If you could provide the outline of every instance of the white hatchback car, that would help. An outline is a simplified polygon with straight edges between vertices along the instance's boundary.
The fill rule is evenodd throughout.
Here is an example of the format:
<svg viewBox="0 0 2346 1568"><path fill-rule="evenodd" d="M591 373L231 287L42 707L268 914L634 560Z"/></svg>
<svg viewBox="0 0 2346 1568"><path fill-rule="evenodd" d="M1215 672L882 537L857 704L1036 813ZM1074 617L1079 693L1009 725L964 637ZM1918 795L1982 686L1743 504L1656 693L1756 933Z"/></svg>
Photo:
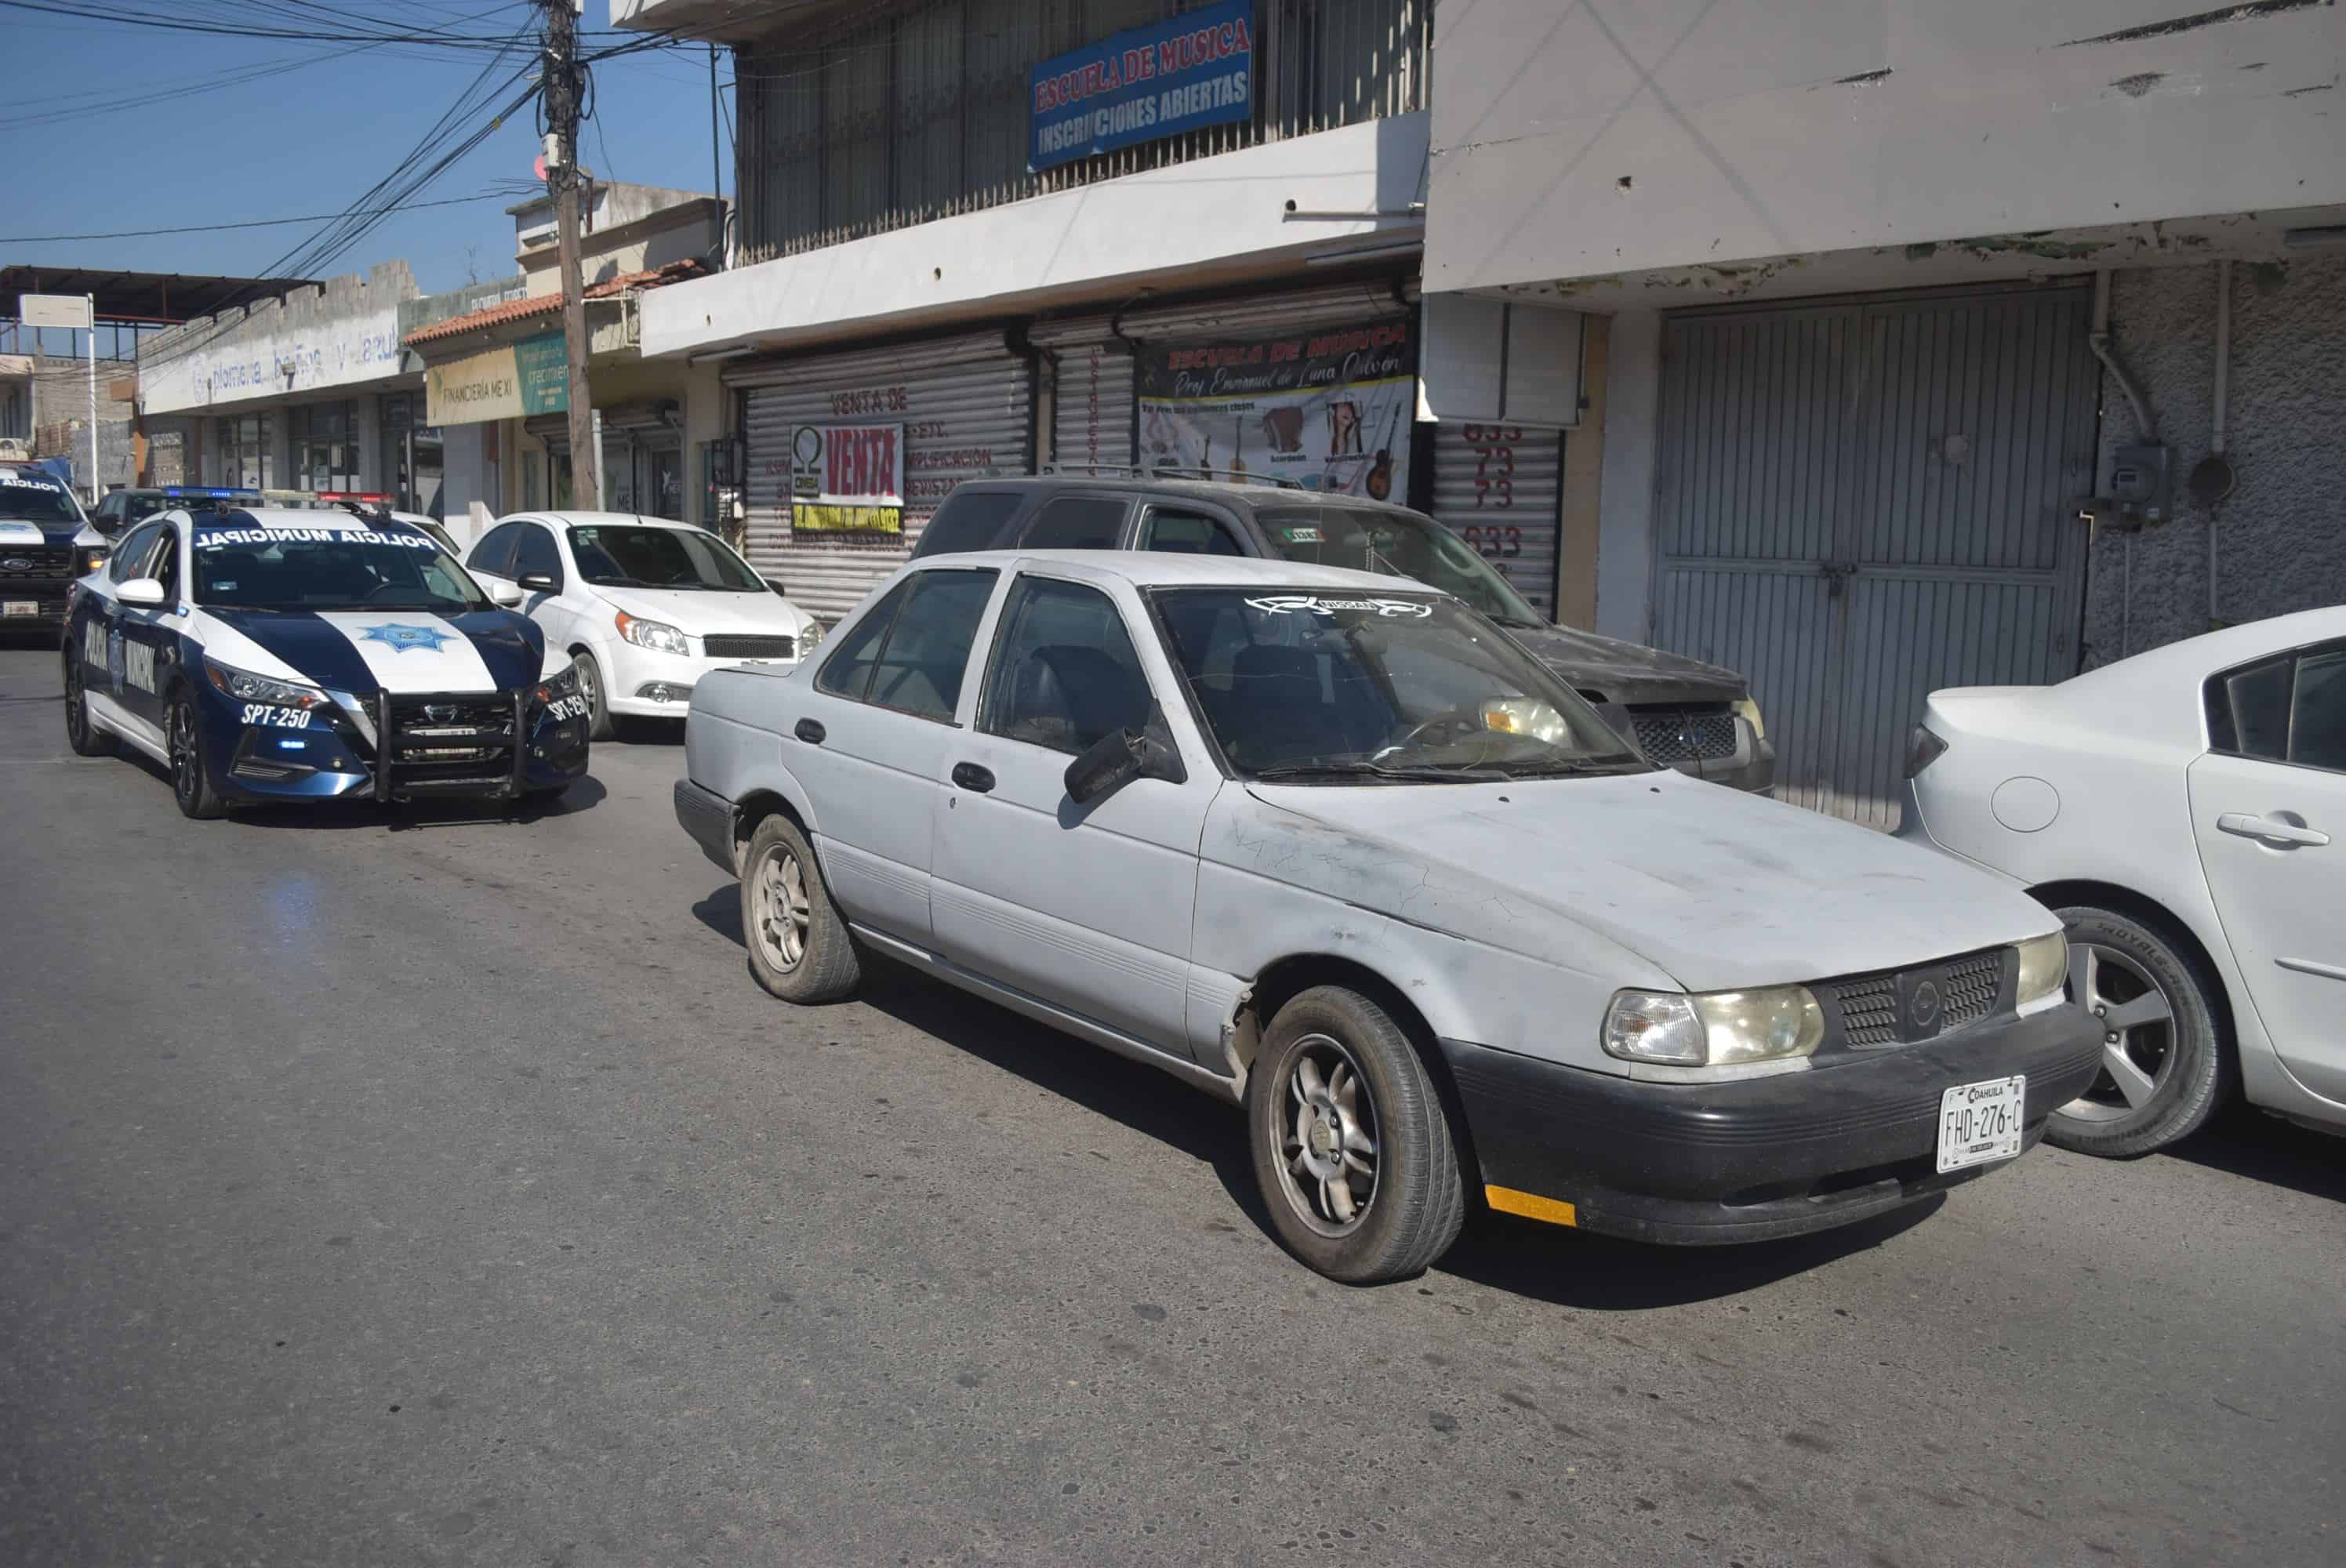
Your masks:
<svg viewBox="0 0 2346 1568"><path fill-rule="evenodd" d="M794 665L821 641L821 623L789 602L718 536L690 524L630 514L561 512L527 514L500 520L472 546L465 565L484 583L510 582L524 595L522 609L546 629L548 645L566 649L576 661L582 695L589 702L591 738L609 739L615 716L683 718L699 678L709 671L748 660Z"/></svg>
<svg viewBox="0 0 2346 1568"><path fill-rule="evenodd" d="M1064 551L940 555L913 563L845 620L811 667L729 669L705 679L688 724L678 820L741 886L743 928L754 976L785 1000L826 1003L854 985L863 953L884 953L1244 1106L1257 1177L1281 1239L1310 1265L1348 1281L1416 1271L1447 1247L1470 1204L1650 1240L1708 1244L1799 1234L1879 1213L2008 1165L2095 1072L2099 1032L2060 995L2067 957L2055 917L1994 878L1814 813L1658 769L1510 634L1449 595L1391 576L1247 557Z"/></svg>
<svg viewBox="0 0 2346 1568"><path fill-rule="evenodd" d="M2250 1103L2291 1120L2335 1131L2346 1123L2346 607L2328 607L2237 626L2155 649L2048 687L1957 688L1933 693L1911 746L1902 837L1938 848L2007 878L2063 914L2072 941L2071 994L2103 1023L2103 1069L2087 1093L2055 1114L2047 1136L2068 1148L2111 1156L2138 1155L2188 1135L2236 1086Z"/></svg>

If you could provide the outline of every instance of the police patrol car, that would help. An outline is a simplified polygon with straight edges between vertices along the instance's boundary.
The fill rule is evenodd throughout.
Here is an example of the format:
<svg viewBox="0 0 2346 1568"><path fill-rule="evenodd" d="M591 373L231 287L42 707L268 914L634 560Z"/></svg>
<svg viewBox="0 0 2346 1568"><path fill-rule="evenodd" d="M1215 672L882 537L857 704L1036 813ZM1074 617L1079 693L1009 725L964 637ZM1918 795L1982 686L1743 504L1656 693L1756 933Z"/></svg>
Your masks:
<svg viewBox="0 0 2346 1568"><path fill-rule="evenodd" d="M76 754L97 757L126 745L167 765L180 809L190 818L217 817L230 804L372 796L380 801L448 795L505 799L553 796L586 771L586 716L566 654L549 652L536 625L486 596L452 555L422 531L387 517L221 504L163 513L119 537L106 568L81 580L63 647L68 739Z"/></svg>
<svg viewBox="0 0 2346 1568"><path fill-rule="evenodd" d="M70 485L41 468L0 463L0 631L59 626L65 619L73 582L103 563L108 543L88 520Z"/></svg>

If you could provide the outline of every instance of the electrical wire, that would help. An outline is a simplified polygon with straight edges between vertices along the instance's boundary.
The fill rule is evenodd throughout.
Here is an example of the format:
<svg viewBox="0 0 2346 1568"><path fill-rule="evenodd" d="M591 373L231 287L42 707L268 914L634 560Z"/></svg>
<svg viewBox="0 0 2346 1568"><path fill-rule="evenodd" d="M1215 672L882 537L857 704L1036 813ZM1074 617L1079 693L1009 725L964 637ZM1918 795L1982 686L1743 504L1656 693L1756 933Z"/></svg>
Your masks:
<svg viewBox="0 0 2346 1568"><path fill-rule="evenodd" d="M240 221L234 223L183 226L133 230L73 234L0 236L0 244L55 243L205 233L333 220L344 215L331 213ZM408 211L474 203L488 200L511 200L515 193L509 189L492 189L464 197L407 202L393 210Z"/></svg>

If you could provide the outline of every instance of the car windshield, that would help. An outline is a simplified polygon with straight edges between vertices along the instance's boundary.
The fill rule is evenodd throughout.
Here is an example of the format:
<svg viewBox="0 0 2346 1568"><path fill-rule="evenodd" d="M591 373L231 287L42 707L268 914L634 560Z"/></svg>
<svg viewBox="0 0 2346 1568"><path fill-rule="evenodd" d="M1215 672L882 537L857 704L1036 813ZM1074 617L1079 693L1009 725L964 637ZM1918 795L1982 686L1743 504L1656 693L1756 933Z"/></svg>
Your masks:
<svg viewBox="0 0 2346 1568"><path fill-rule="evenodd" d="M1415 513L1331 504L1281 505L1259 508L1258 518L1274 550L1289 561L1367 571L1414 580L1452 594L1502 625L1539 626L1547 624L1481 555L1436 521Z"/></svg>
<svg viewBox="0 0 2346 1568"><path fill-rule="evenodd" d="M762 591L765 584L723 542L702 531L639 524L576 524L567 530L581 577L592 585L737 592Z"/></svg>
<svg viewBox="0 0 2346 1568"><path fill-rule="evenodd" d="M1644 770L1649 766L1576 694L1483 618L1447 597L1229 587L1164 590L1153 596L1176 663L1230 764L1258 779L1315 783L1449 782Z"/></svg>
<svg viewBox="0 0 2346 1568"><path fill-rule="evenodd" d="M126 494L121 518L117 524L117 527L138 523L152 515L195 504L167 495L158 492L130 492Z"/></svg>
<svg viewBox="0 0 2346 1568"><path fill-rule="evenodd" d="M11 472L0 472L0 521L26 522L50 527L81 524L81 509L69 492L49 480L26 477Z"/></svg>
<svg viewBox="0 0 2346 1568"><path fill-rule="evenodd" d="M365 525L269 528L224 524L196 527L193 539L197 603L210 606L259 610L403 610L449 614L488 607L489 602L460 565L423 535L402 528L377 528Z"/></svg>

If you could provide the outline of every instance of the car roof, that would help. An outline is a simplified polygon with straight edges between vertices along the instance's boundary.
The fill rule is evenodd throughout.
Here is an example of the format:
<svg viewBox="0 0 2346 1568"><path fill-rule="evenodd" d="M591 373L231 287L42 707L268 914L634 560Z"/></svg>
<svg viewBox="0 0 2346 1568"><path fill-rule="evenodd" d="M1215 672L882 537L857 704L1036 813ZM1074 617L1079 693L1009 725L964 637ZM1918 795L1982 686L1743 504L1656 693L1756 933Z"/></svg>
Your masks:
<svg viewBox="0 0 2346 1568"><path fill-rule="evenodd" d="M1442 591L1414 580L1343 568L1301 564L1280 559L1175 553L1074 549L1066 550L994 550L936 555L913 563L922 569L1013 568L1021 564L1042 565L1070 576L1103 581L1122 580L1140 588L1201 586L1265 587L1339 590L1390 596L1400 594L1442 596Z"/></svg>
<svg viewBox="0 0 2346 1568"><path fill-rule="evenodd" d="M498 523L532 520L572 525L639 525L702 534L709 531L688 523L630 512L588 511L548 511L521 513L498 519Z"/></svg>
<svg viewBox="0 0 2346 1568"><path fill-rule="evenodd" d="M203 526L209 518L211 526L271 529L315 529L320 528L362 529L374 524L369 518L342 510L313 510L280 507L233 507L222 513L212 508L175 508L189 514L195 524ZM168 511L146 521L158 521L173 514ZM413 526L402 522L401 526Z"/></svg>
<svg viewBox="0 0 2346 1568"><path fill-rule="evenodd" d="M1035 475L1006 475L964 481L954 488L1018 493L1063 490L1174 495L1215 501L1246 509L1300 505L1331 505L1379 511L1409 512L1399 504L1344 494L1270 484L1135 473L1127 469L1112 469L1096 473L1064 470Z"/></svg>

